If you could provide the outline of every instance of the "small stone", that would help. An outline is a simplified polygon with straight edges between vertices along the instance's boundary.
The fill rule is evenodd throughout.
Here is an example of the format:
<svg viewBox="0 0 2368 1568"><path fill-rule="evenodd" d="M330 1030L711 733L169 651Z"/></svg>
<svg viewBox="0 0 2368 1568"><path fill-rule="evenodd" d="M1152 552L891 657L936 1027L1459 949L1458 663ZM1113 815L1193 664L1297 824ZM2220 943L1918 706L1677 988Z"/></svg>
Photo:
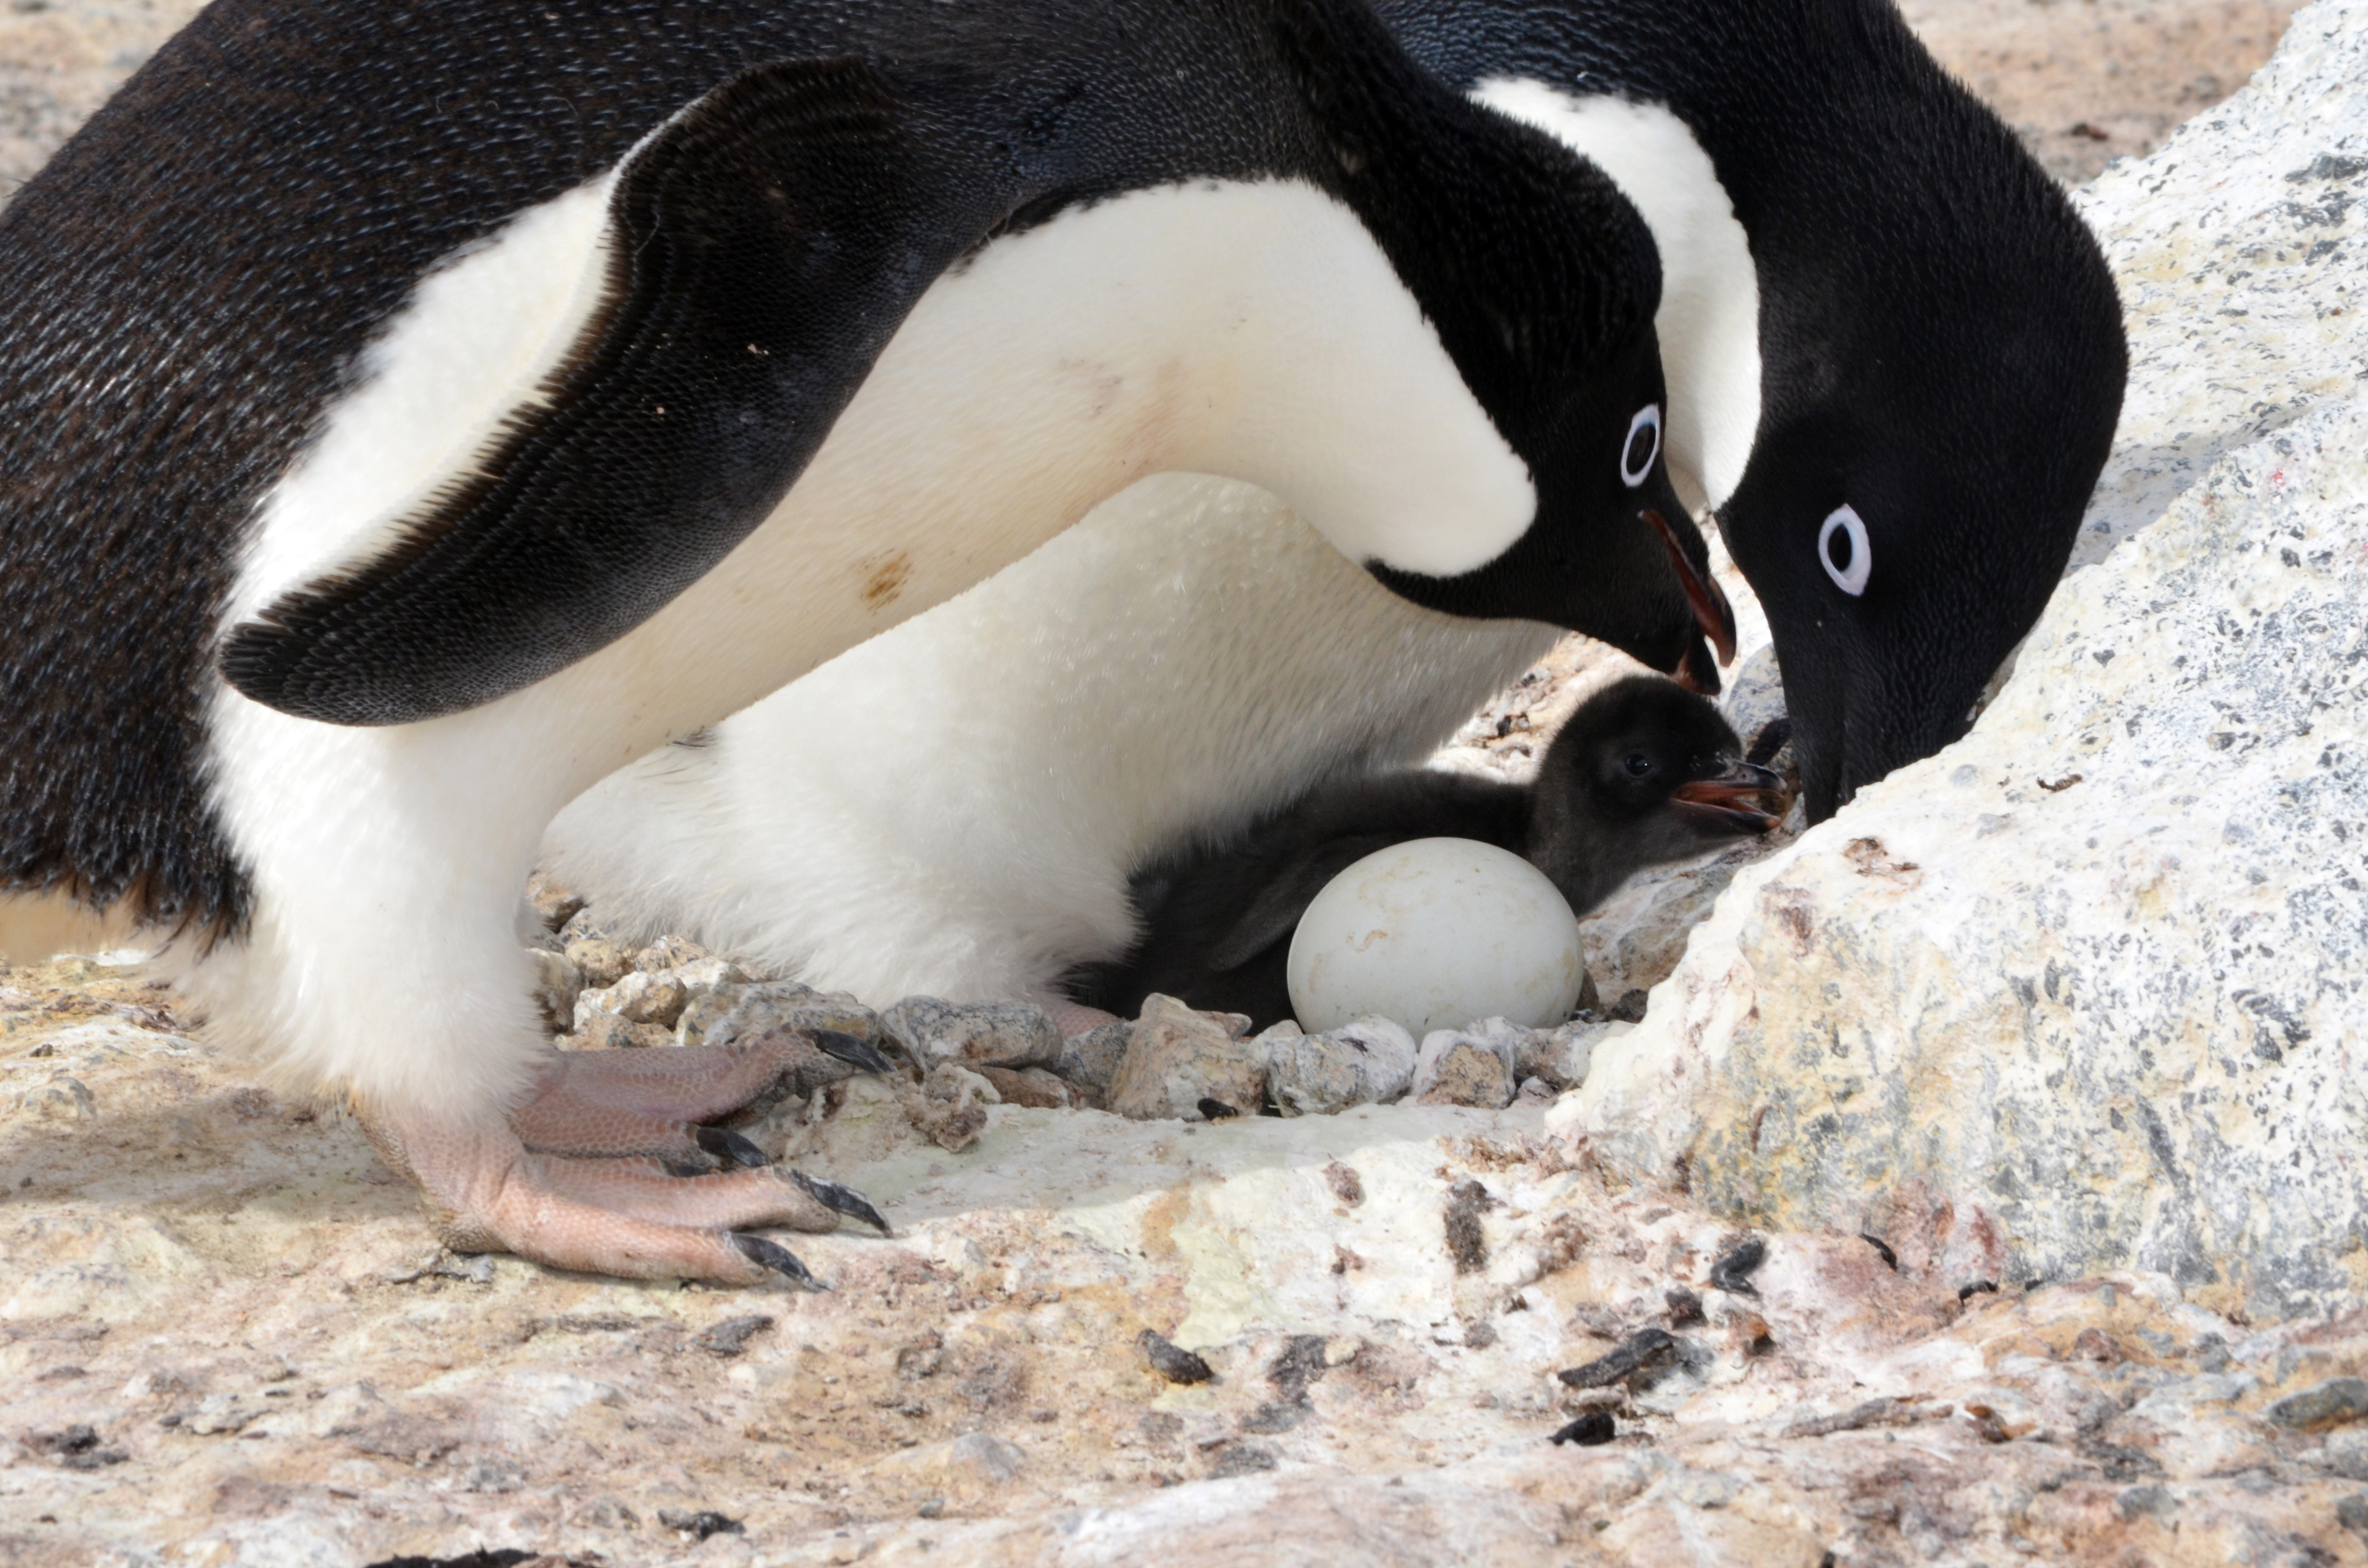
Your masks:
<svg viewBox="0 0 2368 1568"><path fill-rule="evenodd" d="M671 974L633 971L609 987L584 991L575 999L574 1020L576 1032L582 1033L595 1017L616 1016L633 1023L652 1024L661 1028L673 1028L689 997L682 982Z"/></svg>
<svg viewBox="0 0 2368 1568"><path fill-rule="evenodd" d="M1204 1120L1199 1101L1210 1098L1238 1108L1256 1108L1265 1102L1267 1079L1265 1051L1230 1034L1225 1021L1197 1012L1174 998L1155 994L1147 999L1108 1096L1110 1110L1136 1119L1172 1119Z"/></svg>
<svg viewBox="0 0 2368 1568"><path fill-rule="evenodd" d="M1676 1286L1664 1292L1671 1326L1681 1326L1706 1322L1702 1298L1692 1290Z"/></svg>
<svg viewBox="0 0 2368 1568"><path fill-rule="evenodd" d="M533 996L551 1033L565 1032L573 1026L575 1004L584 986L583 974L574 962L563 954L537 949L528 949L528 954L535 968Z"/></svg>
<svg viewBox="0 0 2368 1568"><path fill-rule="evenodd" d="M640 971L652 973L679 968L709 960L712 956L707 949L679 936L666 935L634 953L632 960L632 967Z"/></svg>
<svg viewBox="0 0 2368 1568"><path fill-rule="evenodd" d="M1435 1057L1417 1068L1417 1104L1465 1106L1498 1110L1510 1104L1516 1090L1510 1073L1497 1053L1466 1040L1452 1039ZM1435 1033L1426 1044L1440 1038Z"/></svg>
<svg viewBox="0 0 2368 1568"><path fill-rule="evenodd" d="M1592 1411L1580 1415L1552 1435L1550 1440L1554 1445L1598 1446L1611 1442L1616 1435L1616 1426L1612 1416L1607 1412Z"/></svg>
<svg viewBox="0 0 2368 1568"><path fill-rule="evenodd" d="M1064 1040L1055 1072L1068 1082L1094 1091L1096 1095L1106 1096L1131 1041L1134 1026L1127 1021L1116 1021Z"/></svg>
<svg viewBox="0 0 2368 1568"><path fill-rule="evenodd" d="M1053 1073L1041 1067L1030 1067L1017 1070L985 1064L975 1069L997 1092L1003 1103L1039 1108L1066 1108L1080 1102L1080 1092Z"/></svg>
<svg viewBox="0 0 2368 1568"><path fill-rule="evenodd" d="M655 1025L632 1022L614 1014L603 1014L590 1018L582 1029L557 1041L561 1049L574 1051L663 1048L674 1045L674 1038L667 1030Z"/></svg>
<svg viewBox="0 0 2368 1568"><path fill-rule="evenodd" d="M1354 1207L1364 1202L1365 1193L1360 1176L1356 1169L1341 1162L1336 1161L1325 1166L1322 1174L1333 1193L1344 1206Z"/></svg>
<svg viewBox="0 0 2368 1568"><path fill-rule="evenodd" d="M701 1348L720 1357L735 1357L741 1354L749 1339L757 1334L772 1328L777 1321L772 1316L762 1314L745 1314L726 1319L711 1326L695 1336L693 1342Z"/></svg>
<svg viewBox="0 0 2368 1568"><path fill-rule="evenodd" d="M1719 1257L1710 1270L1709 1282L1714 1289L1732 1293L1757 1296L1758 1292L1748 1277L1763 1265L1767 1256L1767 1244L1760 1237L1744 1237Z"/></svg>
<svg viewBox="0 0 2368 1568"><path fill-rule="evenodd" d="M1208 1382L1213 1378L1213 1371L1201 1356L1175 1345L1154 1330L1146 1328L1138 1335L1137 1342L1155 1370L1167 1381L1181 1385L1191 1385Z"/></svg>
<svg viewBox="0 0 2368 1568"><path fill-rule="evenodd" d="M2271 1423L2289 1429L2310 1431L2357 1422L2368 1416L2368 1381L2346 1376L2324 1381L2272 1403L2264 1413Z"/></svg>
<svg viewBox="0 0 2368 1568"><path fill-rule="evenodd" d="M2356 1494L2338 1500L2335 1510L2337 1521L2344 1528L2368 1540L2368 1494Z"/></svg>
<svg viewBox="0 0 2368 1568"><path fill-rule="evenodd" d="M1628 1380L1652 1369L1676 1352L1678 1338L1663 1329L1645 1328L1628 1336L1612 1352L1588 1363L1558 1372L1557 1377L1565 1386L1576 1389L1600 1388Z"/></svg>
<svg viewBox="0 0 2368 1568"><path fill-rule="evenodd" d="M2116 1501L2122 1518L2132 1519L2146 1516L2167 1521L2177 1512L2177 1500L2167 1487L2157 1484L2146 1484L2129 1488L2121 1493Z"/></svg>
<svg viewBox="0 0 2368 1568"><path fill-rule="evenodd" d="M578 971L583 986L603 989L614 984L632 971L632 953L624 944L603 937L592 937L567 941L564 953Z"/></svg>
<svg viewBox="0 0 2368 1568"><path fill-rule="evenodd" d="M1522 1030L1512 1068L1521 1078L1540 1078L1558 1094L1577 1088L1585 1084L1597 1045L1628 1033L1634 1026L1615 1021L1573 1021L1550 1031Z"/></svg>
<svg viewBox="0 0 2368 1568"><path fill-rule="evenodd" d="M1263 1050L1267 1062L1269 1093L1283 1116L1336 1113L1354 1105L1389 1103L1403 1096L1413 1078L1417 1052L1412 1035L1389 1019L1368 1016L1321 1035L1302 1035L1295 1025L1279 1025L1261 1033L1248 1043Z"/></svg>
<svg viewBox="0 0 2368 1568"><path fill-rule="evenodd" d="M891 1006L880 1017L882 1028L925 1070L939 1062L957 1062L968 1066L1055 1067L1063 1061L1063 1041L1057 1028L1044 1009L1024 1003L955 1004L927 996L909 996Z"/></svg>
<svg viewBox="0 0 2368 1568"><path fill-rule="evenodd" d="M717 1534L746 1534L745 1524L712 1509L684 1510L662 1508L656 1513L659 1523L666 1528L689 1534L702 1542Z"/></svg>
<svg viewBox="0 0 2368 1568"><path fill-rule="evenodd" d="M882 1036L880 1017L848 995L822 993L794 982L718 983L703 994L694 994L686 1002L677 1024L677 1039L682 1046L756 1046L783 1033L810 1034L817 1029L848 1034L876 1046Z"/></svg>

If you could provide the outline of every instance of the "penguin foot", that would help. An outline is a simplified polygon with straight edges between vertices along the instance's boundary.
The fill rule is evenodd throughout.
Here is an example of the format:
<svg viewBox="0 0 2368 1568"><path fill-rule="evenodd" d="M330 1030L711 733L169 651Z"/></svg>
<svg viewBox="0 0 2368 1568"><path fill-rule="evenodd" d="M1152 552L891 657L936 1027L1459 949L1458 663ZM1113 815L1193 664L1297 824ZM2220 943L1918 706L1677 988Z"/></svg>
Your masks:
<svg viewBox="0 0 2368 1568"><path fill-rule="evenodd" d="M421 1189L441 1239L458 1252L506 1251L551 1267L627 1278L697 1278L751 1285L784 1278L805 1289L825 1289L787 1248L747 1232L758 1226L816 1233L834 1231L849 1214L886 1232L886 1222L871 1202L850 1188L774 1165L681 1176L652 1158L578 1158L533 1153L507 1128L435 1124L405 1118L364 1114L361 1123L383 1158Z"/></svg>
<svg viewBox="0 0 2368 1568"><path fill-rule="evenodd" d="M751 1047L614 1051L566 1054L548 1061L527 1102L504 1123L450 1122L364 1110L359 1119L383 1159L420 1187L444 1241L459 1251L505 1251L553 1267L631 1278L698 1278L752 1285L783 1278L804 1289L825 1289L788 1249L746 1231L760 1226L827 1233L849 1216L887 1233L890 1226L871 1202L851 1188L776 1165L752 1140L708 1121L762 1109L791 1094L808 1093L848 1075L841 1057L799 1037L780 1037Z"/></svg>

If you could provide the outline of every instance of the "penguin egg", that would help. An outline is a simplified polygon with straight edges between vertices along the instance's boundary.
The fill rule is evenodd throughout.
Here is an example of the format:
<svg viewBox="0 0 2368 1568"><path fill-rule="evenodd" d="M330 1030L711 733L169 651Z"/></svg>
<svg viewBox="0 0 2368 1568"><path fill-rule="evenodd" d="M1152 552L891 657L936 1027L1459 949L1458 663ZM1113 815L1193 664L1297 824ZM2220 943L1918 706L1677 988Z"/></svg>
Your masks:
<svg viewBox="0 0 2368 1568"><path fill-rule="evenodd" d="M1287 957L1286 982L1298 1023L1310 1031L1330 1030L1365 1014L1386 1017L1416 1035L1497 1015L1524 1027L1550 1027L1565 1021L1577 1001L1585 974L1576 917L1554 884L1523 858L1486 843L1443 837L1409 841L1371 854L1344 869L1318 893L1301 918Z"/></svg>

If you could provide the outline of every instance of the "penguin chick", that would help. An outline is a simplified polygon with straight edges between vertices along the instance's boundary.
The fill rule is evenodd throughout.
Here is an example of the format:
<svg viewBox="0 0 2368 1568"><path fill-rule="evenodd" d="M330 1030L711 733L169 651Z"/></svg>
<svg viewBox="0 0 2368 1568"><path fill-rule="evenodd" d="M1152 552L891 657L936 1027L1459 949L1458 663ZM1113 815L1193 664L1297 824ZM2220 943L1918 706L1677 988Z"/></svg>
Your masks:
<svg viewBox="0 0 2368 1568"><path fill-rule="evenodd" d="M1309 903L1334 877L1363 857L1402 842L1440 835L1476 839L1521 855L1552 879L1576 914L1585 915L1636 871L1698 855L1737 836L1769 831L1783 809L1780 778L1743 757L1741 741L1711 703L1665 679L1639 675L1623 679L1593 696L1568 719L1550 747L1531 785L1518 785L1419 768L1343 781L1304 796L1224 850L1190 849L1144 868L1133 884L1145 935L1126 960L1084 971L1083 1000L1130 1017L1152 992L1176 996L1199 1009L1247 1013L1260 1028L1292 1013L1284 972L1291 936Z"/></svg>

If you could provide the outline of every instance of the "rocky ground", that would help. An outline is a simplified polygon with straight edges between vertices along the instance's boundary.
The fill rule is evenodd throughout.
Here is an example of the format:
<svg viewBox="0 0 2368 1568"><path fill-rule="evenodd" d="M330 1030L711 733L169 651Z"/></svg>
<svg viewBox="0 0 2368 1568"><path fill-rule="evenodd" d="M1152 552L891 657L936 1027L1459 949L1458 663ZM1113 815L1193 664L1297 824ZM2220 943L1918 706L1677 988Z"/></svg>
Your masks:
<svg viewBox="0 0 2368 1568"><path fill-rule="evenodd" d="M1241 1107L1326 1082L1322 1042L1252 1041L1190 1017L1065 1052L1021 1017L976 1030L921 1006L871 1013L757 987L683 949L602 951L596 919L552 941L552 1024L575 1047L708 1035L766 1007L824 1006L913 1062L774 1110L749 1136L877 1199L896 1233L795 1239L829 1294L712 1291L577 1278L435 1248L415 1204L338 1111L276 1100L136 966L74 959L0 973L0 1563L354 1564L476 1551L599 1562L1727 1563L2317 1563L2368 1561L2368 1266L2348 1049L2368 1034L2358 870L2368 471L2358 401L2368 5L2332 0L2305 14L2263 84L2083 193L2129 301L2138 378L2077 571L1972 738L1823 826L1641 882L1588 923L1601 1001L1644 1021L1491 1043L1329 1115L1206 1117L1169 1069L1242 1074ZM2064 174L2147 141L2251 70L2285 7L1929 0L1917 22ZM16 2L0 26L0 152L21 175L183 12ZM1599 673L1568 649L1470 725L1445 763L1517 774ZM1731 710L1748 737L1774 690L1744 597L1747 665Z"/></svg>

